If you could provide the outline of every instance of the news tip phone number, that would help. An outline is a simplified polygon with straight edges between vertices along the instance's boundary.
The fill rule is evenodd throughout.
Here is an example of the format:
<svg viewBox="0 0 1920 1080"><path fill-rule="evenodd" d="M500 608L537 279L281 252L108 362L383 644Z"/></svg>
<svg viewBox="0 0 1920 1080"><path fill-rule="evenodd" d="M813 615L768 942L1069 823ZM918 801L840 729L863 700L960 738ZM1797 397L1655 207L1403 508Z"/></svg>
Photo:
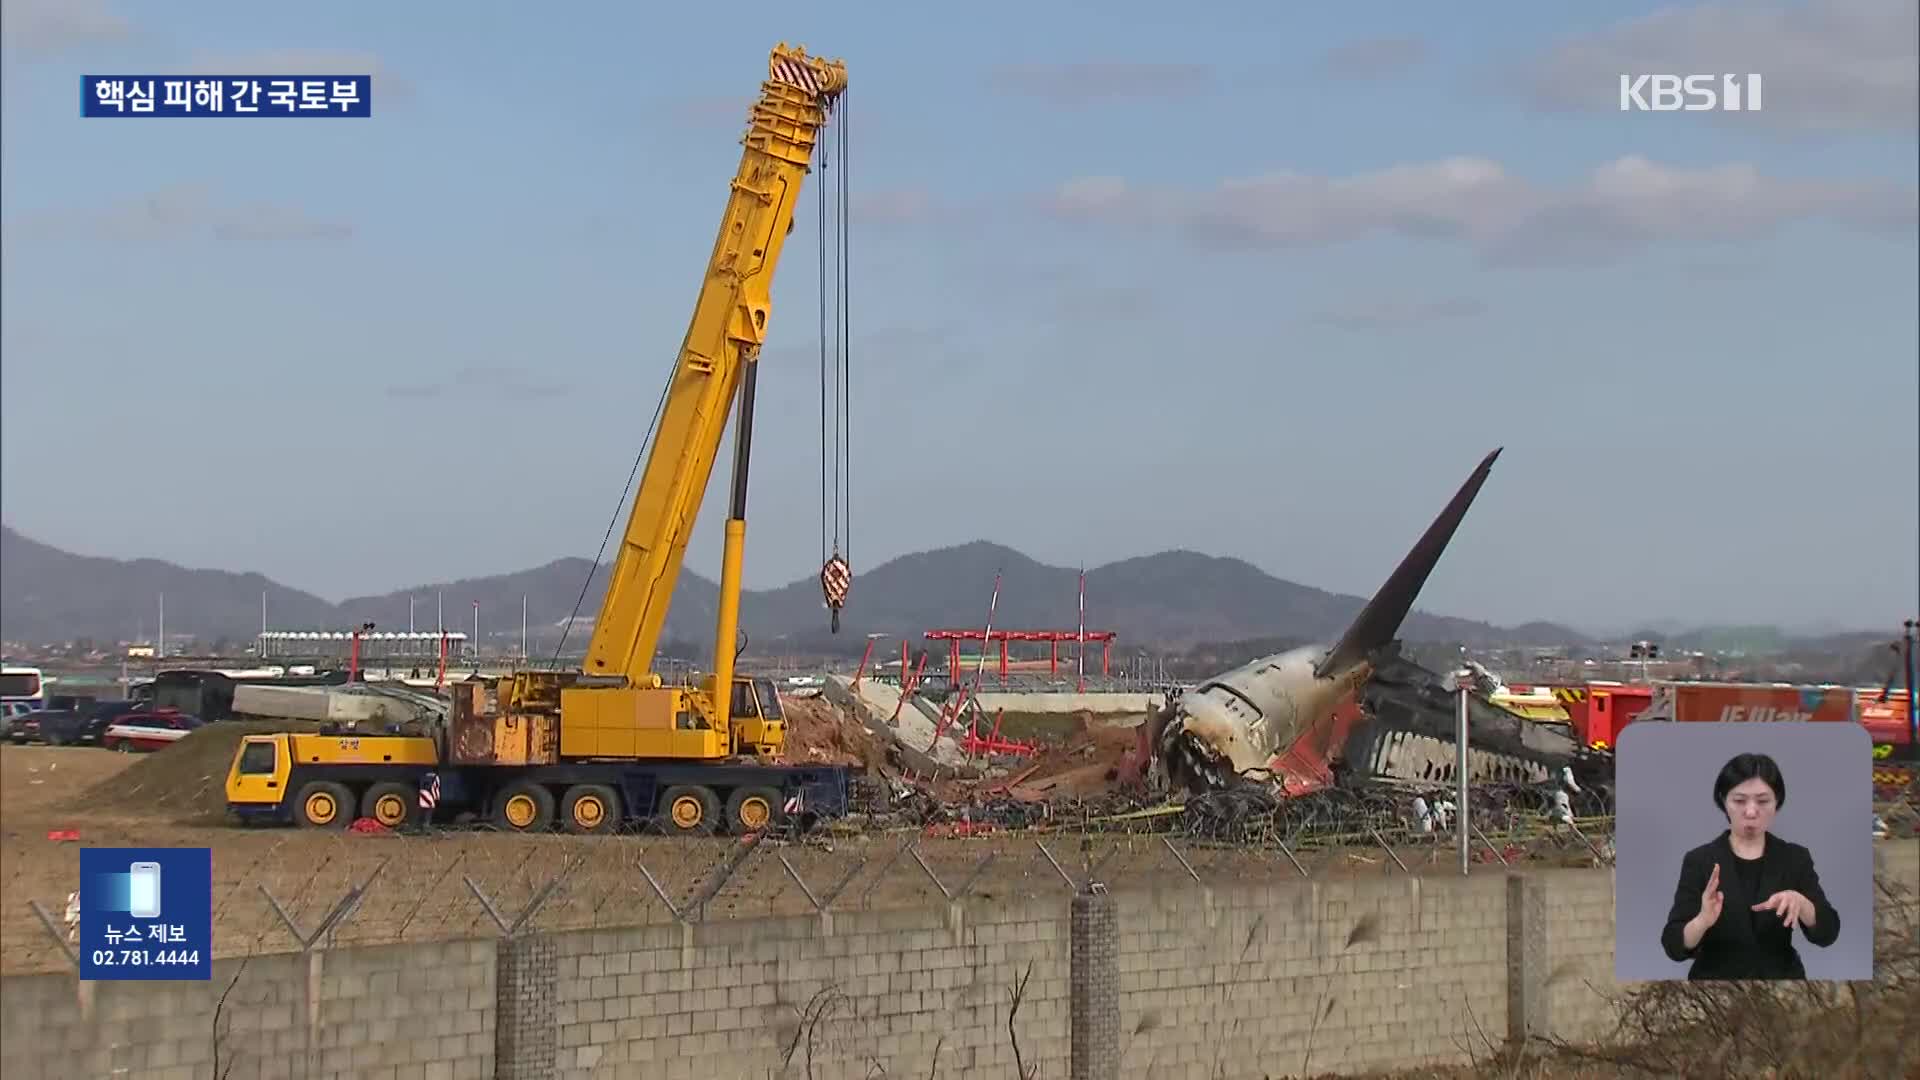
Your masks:
<svg viewBox="0 0 1920 1080"><path fill-rule="evenodd" d="M288 115L325 113L336 110L346 115L360 111L364 100L359 79L277 79L273 80L216 78L196 79L102 79L93 82L94 108L121 113L178 115L282 113Z"/></svg>
<svg viewBox="0 0 1920 1080"><path fill-rule="evenodd" d="M125 967L158 966L176 966L197 967L199 963L199 949L167 949L157 950L135 949L97 949L91 951L91 964L96 967L116 966Z"/></svg>

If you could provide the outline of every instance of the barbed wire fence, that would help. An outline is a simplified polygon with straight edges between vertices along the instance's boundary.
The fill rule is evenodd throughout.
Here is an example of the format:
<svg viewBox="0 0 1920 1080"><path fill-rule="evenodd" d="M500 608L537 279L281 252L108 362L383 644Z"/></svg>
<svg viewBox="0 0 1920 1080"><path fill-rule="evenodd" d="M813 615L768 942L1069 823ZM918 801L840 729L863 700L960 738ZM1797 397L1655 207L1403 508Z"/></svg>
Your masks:
<svg viewBox="0 0 1920 1080"><path fill-rule="evenodd" d="M1386 812L1367 817L1213 812L1105 814L1099 803L1054 805L1039 824L998 825L990 808L961 808L956 819L862 828L851 822L800 835L769 832L740 838L711 837L523 835L476 831L365 834L312 830L240 830L214 847L213 932L216 959L340 948L568 931L893 910L967 901L1035 898L1054 891L1064 900L1094 881L1112 890L1177 885L1216 887L1385 874L1458 873L1454 833ZM54 860L11 860L6 882L5 973L74 970L78 906L72 902L73 871ZM1611 818L1593 817L1560 823L1525 810L1478 819L1472 828L1475 866L1593 866L1611 861Z"/></svg>
<svg viewBox="0 0 1920 1080"><path fill-rule="evenodd" d="M551 932L923 908L931 904L1068 896L1094 882L1111 890L1272 884L1383 875L1458 874L1457 835L1447 821L1425 826L1408 811L1409 793L1365 788L1279 801L1235 793L1190 802L1182 812L1120 807L1110 798L1040 804L985 801L915 806L837 823L802 836L770 832L742 838L713 837L524 835L462 830L367 835L321 830L234 830L214 843L213 921L216 958ZM1512 867L1606 867L1613 862L1613 819L1602 799L1575 805L1572 820L1559 820L1537 793L1488 785L1470 794L1470 873L1499 872ZM7 858L1 931L5 974L75 969L77 845L60 845L62 858ZM1876 818L1894 836L1920 835L1920 784L1875 800Z"/></svg>

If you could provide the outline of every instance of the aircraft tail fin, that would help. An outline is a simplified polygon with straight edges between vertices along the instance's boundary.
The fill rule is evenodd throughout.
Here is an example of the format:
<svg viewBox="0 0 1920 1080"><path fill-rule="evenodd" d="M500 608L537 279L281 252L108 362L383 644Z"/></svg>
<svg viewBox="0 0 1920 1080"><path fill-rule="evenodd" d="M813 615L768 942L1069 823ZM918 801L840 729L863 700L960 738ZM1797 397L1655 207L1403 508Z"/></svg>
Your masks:
<svg viewBox="0 0 1920 1080"><path fill-rule="evenodd" d="M1483 486L1503 448L1495 448L1480 463L1375 595L1370 599L1336 645L1316 664L1315 675L1324 677L1360 661L1396 639L1402 625L1427 580Z"/></svg>

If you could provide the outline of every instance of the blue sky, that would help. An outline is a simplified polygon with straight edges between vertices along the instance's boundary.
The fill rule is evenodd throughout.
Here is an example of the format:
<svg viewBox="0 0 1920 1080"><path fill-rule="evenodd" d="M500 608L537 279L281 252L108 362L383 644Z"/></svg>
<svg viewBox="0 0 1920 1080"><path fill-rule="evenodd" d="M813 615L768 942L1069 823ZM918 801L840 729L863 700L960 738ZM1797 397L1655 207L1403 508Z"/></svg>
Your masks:
<svg viewBox="0 0 1920 1080"><path fill-rule="evenodd" d="M1508 449L1420 605L1450 614L1605 626L1660 618L1880 627L1913 612L1920 516L1916 507L1915 10L1910 0L1705 5L1107 4L1090 20L1061 5L693 5L577 4L567 20L522 3L175 4L18 0L5 16L0 498L8 525L71 551L263 572L331 599L594 554L687 321L770 45L784 39L847 60L852 203L853 564L860 569L911 551L988 537L1058 565L1093 564L1174 547L1240 557L1291 580L1363 594L1374 588L1484 451ZM813 192L778 277L757 422L746 583L776 585L817 571L821 531ZM88 122L76 115L79 74L180 72L374 74L374 119L320 123ZM1766 105L1760 114L1619 113L1618 72L1761 71ZM688 565L715 569L726 469L718 469Z"/></svg>

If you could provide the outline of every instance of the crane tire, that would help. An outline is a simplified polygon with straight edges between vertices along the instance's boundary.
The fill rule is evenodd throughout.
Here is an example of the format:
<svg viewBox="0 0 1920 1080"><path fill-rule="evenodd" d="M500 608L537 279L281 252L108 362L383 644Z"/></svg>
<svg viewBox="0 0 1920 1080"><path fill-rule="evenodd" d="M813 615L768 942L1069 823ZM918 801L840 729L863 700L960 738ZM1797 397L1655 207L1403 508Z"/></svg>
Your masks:
<svg viewBox="0 0 1920 1080"><path fill-rule="evenodd" d="M563 794L560 809L560 819L566 831L578 834L603 834L617 830L621 817L621 805L618 794L610 787L602 785L583 784L570 787Z"/></svg>
<svg viewBox="0 0 1920 1080"><path fill-rule="evenodd" d="M299 825L310 828L345 828L354 820L356 802L346 785L330 781L315 781L302 786L293 803L293 816Z"/></svg>
<svg viewBox="0 0 1920 1080"><path fill-rule="evenodd" d="M707 835L718 831L721 808L720 800L711 789L697 784L669 787L661 796L657 818L662 829L670 834L689 835Z"/></svg>
<svg viewBox="0 0 1920 1080"><path fill-rule="evenodd" d="M551 791L539 784L527 781L517 781L504 788L496 798L492 818L495 827L506 832L526 833L546 831L555 821L555 802Z"/></svg>

